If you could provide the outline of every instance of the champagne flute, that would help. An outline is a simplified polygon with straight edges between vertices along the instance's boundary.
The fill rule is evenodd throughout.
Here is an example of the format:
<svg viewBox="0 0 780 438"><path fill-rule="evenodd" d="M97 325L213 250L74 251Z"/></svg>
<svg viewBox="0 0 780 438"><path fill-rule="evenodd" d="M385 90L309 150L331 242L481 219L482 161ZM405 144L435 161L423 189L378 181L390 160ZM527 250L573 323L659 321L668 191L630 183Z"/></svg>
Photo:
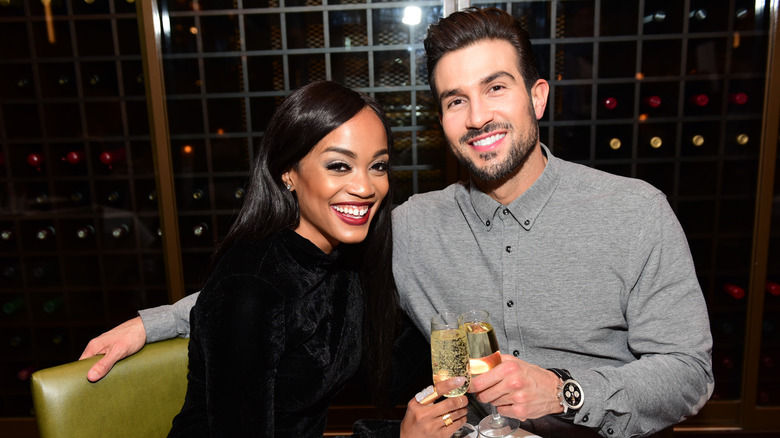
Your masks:
<svg viewBox="0 0 780 438"><path fill-rule="evenodd" d="M431 320L431 350L433 381L437 383L455 377L463 376L466 380L463 385L443 395L447 397L457 397L465 394L469 386L471 375L469 371L470 362L465 329L459 322L459 313L445 312L435 315ZM475 431L473 426L466 424L452 435L453 438L466 437Z"/></svg>
<svg viewBox="0 0 780 438"><path fill-rule="evenodd" d="M489 323L489 312L482 310L472 310L460 315L459 320L466 333L470 357L470 370L472 375L479 375L488 371L501 363L500 351L493 326ZM489 437L505 437L514 433L519 427L520 423L518 419L500 416L495 406L491 404L491 414L483 419L479 424L478 429L480 436Z"/></svg>

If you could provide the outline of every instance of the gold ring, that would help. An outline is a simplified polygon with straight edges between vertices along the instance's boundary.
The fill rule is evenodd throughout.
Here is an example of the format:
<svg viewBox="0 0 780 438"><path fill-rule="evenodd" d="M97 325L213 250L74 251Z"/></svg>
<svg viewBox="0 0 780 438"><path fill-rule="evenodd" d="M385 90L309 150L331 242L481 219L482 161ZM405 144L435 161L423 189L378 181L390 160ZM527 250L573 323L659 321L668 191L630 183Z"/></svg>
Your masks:
<svg viewBox="0 0 780 438"><path fill-rule="evenodd" d="M431 385L416 394L415 398L419 403L424 405L432 402L438 398L439 396L436 391L433 385Z"/></svg>
<svg viewBox="0 0 780 438"><path fill-rule="evenodd" d="M443 420L445 424L445 427L450 426L453 422L452 418L451 420L451 415L448 413L443 416L442 417Z"/></svg>

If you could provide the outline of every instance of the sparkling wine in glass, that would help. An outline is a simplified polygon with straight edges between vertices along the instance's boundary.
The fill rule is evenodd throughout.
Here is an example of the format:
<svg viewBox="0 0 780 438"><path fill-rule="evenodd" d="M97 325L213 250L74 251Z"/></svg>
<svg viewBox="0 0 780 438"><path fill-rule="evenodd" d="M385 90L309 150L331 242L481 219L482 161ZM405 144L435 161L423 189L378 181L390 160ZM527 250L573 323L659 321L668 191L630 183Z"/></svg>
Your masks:
<svg viewBox="0 0 780 438"><path fill-rule="evenodd" d="M494 329L489 320L489 312L482 310L472 310L460 315L460 322L466 333L470 357L470 373L475 376L486 372L493 368L501 362L500 352ZM501 416L495 406L491 404L491 414L483 419L479 424L478 430L481 437L506 437L515 432L519 427L519 421L513 418Z"/></svg>
<svg viewBox="0 0 780 438"><path fill-rule="evenodd" d="M431 320L431 349L433 382L437 383L455 377L463 376L466 380L463 385L443 395L447 397L456 397L465 394L469 386L471 374L469 369L470 361L465 329L459 322L459 317L458 313L445 312L435 315ZM474 427L467 424L452 434L452 438L467 437L474 433Z"/></svg>

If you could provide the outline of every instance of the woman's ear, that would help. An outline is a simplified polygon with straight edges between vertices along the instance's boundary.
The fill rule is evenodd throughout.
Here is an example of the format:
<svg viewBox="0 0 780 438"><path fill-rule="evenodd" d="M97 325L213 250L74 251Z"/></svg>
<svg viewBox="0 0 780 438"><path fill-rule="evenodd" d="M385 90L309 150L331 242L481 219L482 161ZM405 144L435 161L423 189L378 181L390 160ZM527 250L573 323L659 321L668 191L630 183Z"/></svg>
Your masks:
<svg viewBox="0 0 780 438"><path fill-rule="evenodd" d="M285 186L288 190L292 191L294 190L290 176L290 171L283 173L281 177L282 181L285 185Z"/></svg>

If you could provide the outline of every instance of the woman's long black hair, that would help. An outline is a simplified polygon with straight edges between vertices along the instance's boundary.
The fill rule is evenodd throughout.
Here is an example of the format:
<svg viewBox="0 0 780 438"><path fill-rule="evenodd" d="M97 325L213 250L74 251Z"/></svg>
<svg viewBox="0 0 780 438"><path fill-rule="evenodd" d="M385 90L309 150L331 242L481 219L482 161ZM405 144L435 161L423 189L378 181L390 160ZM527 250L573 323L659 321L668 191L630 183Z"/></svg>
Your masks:
<svg viewBox="0 0 780 438"><path fill-rule="evenodd" d="M218 245L213 258L213 264L237 241L259 241L283 229L294 229L299 224L299 208L294 194L286 188L281 178L282 174L295 167L325 136L354 117L364 108L370 108L381 121L386 131L388 153L393 151L393 137L388 120L380 105L370 97L334 82L325 81L309 84L299 89L286 98L271 118L258 149L242 206L227 234ZM375 214L365 240L358 244L340 246L339 251L356 265L364 293L364 362L375 401L381 403L385 393L394 336L398 298L391 267L392 251L391 216L392 188L390 183L391 188Z"/></svg>

